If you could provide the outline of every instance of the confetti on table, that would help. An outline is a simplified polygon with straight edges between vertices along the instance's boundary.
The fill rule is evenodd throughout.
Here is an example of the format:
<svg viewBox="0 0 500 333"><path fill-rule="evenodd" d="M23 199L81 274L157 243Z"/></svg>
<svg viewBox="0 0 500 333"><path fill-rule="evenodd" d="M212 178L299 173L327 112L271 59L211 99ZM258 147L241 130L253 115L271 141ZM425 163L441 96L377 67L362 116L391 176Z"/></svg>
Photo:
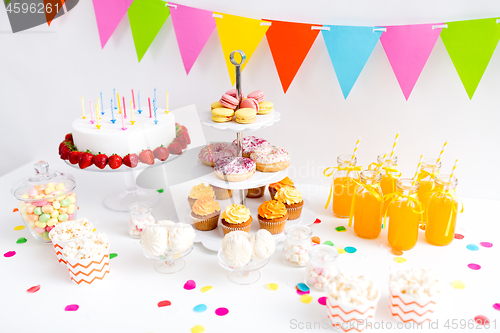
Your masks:
<svg viewBox="0 0 500 333"><path fill-rule="evenodd" d="M214 287L211 286L205 286L201 288L201 292L204 293L208 291Z"/></svg>
<svg viewBox="0 0 500 333"><path fill-rule="evenodd" d="M316 236L312 236L314 237L311 237L311 241L316 244L320 244L320 238Z"/></svg>
<svg viewBox="0 0 500 333"><path fill-rule="evenodd" d="M34 293L40 290L40 285L36 285L38 286L34 286L28 289L27 292L30 293Z"/></svg>
<svg viewBox="0 0 500 333"><path fill-rule="evenodd" d="M356 248L352 247L346 247L344 248L345 252L350 253L354 253L358 250Z"/></svg>
<svg viewBox="0 0 500 333"><path fill-rule="evenodd" d="M24 225L20 225L15 227L14 226L14 230L19 231L25 229L25 226Z"/></svg>
<svg viewBox="0 0 500 333"><path fill-rule="evenodd" d="M116 253L110 253L109 255L109 259L112 259L118 256L118 254Z"/></svg>
<svg viewBox="0 0 500 333"><path fill-rule="evenodd" d="M484 325L486 324L490 324L490 322L488 318L486 316L482 315L479 315L474 318L476 324Z"/></svg>
<svg viewBox="0 0 500 333"><path fill-rule="evenodd" d="M322 223L321 222L321 220L319 219L317 219L313 222L316 224Z"/></svg>
<svg viewBox="0 0 500 333"><path fill-rule="evenodd" d="M195 281L192 280L188 280L184 285L184 289L189 290L195 289L196 288L196 284Z"/></svg>
<svg viewBox="0 0 500 333"><path fill-rule="evenodd" d="M303 292L305 291L301 291L297 289L296 288L296 293L301 296L306 294L310 294L310 291L307 291Z"/></svg>
<svg viewBox="0 0 500 333"><path fill-rule="evenodd" d="M224 316L228 314L229 312L230 311L226 308L222 307L220 308L218 308L215 310L215 314L219 316Z"/></svg>
<svg viewBox="0 0 500 333"><path fill-rule="evenodd" d="M8 257L13 257L16 253L15 251L9 251L5 253L4 256L5 257L10 258Z"/></svg>
<svg viewBox="0 0 500 333"><path fill-rule="evenodd" d="M80 307L76 304L70 304L72 305L68 305L65 307L65 311L77 311L79 308Z"/></svg>
<svg viewBox="0 0 500 333"><path fill-rule="evenodd" d="M328 240L324 242L325 245L334 246L334 243L332 241Z"/></svg>
<svg viewBox="0 0 500 333"><path fill-rule="evenodd" d="M172 305L171 304L171 302L167 300L163 300L165 301L161 301L158 303L158 307L163 307Z"/></svg>
<svg viewBox="0 0 500 333"><path fill-rule="evenodd" d="M468 263L468 267L473 270L477 270L481 269L481 266L477 264L473 263L469 264Z"/></svg>
<svg viewBox="0 0 500 333"><path fill-rule="evenodd" d="M500 310L500 303L495 303L494 305L493 303L493 308L497 310Z"/></svg>
<svg viewBox="0 0 500 333"><path fill-rule="evenodd" d="M158 189L157 192L162 193L164 192L164 189Z"/></svg>
<svg viewBox="0 0 500 333"><path fill-rule="evenodd" d="M300 301L303 303L307 304L311 302L313 299L313 297L307 294L300 296Z"/></svg>
<svg viewBox="0 0 500 333"><path fill-rule="evenodd" d="M272 283L269 284L268 282L267 287L268 289L276 291L274 290L277 290L279 288L278 284Z"/></svg>
<svg viewBox="0 0 500 333"><path fill-rule="evenodd" d="M201 312L205 312L207 310L207 306L204 304L198 304L200 305L196 305L193 309L193 311L201 313Z"/></svg>
<svg viewBox="0 0 500 333"><path fill-rule="evenodd" d="M345 254L346 252L343 248L337 247L336 250L337 250L339 254Z"/></svg>
<svg viewBox="0 0 500 333"><path fill-rule="evenodd" d="M197 325L193 327L192 326L191 331L193 333L201 333L205 332L205 329L203 325Z"/></svg>
<svg viewBox="0 0 500 333"><path fill-rule="evenodd" d="M18 212L19 211L18 208L14 208L13 211L14 212Z"/></svg>
<svg viewBox="0 0 500 333"><path fill-rule="evenodd" d="M348 230L343 226L339 226L335 228L337 232L344 232Z"/></svg>
<svg viewBox="0 0 500 333"><path fill-rule="evenodd" d="M318 299L318 303L322 305L326 305L326 297L321 297Z"/></svg>
<svg viewBox="0 0 500 333"><path fill-rule="evenodd" d="M304 283L298 283L296 286L297 289L304 292L308 291L311 289Z"/></svg>
<svg viewBox="0 0 500 333"><path fill-rule="evenodd" d="M391 248L390 253L396 256L400 256L403 255L403 251L396 249L392 249Z"/></svg>
<svg viewBox="0 0 500 333"><path fill-rule="evenodd" d="M27 239L25 237L21 237L15 242L18 244L22 244L27 242Z"/></svg>
<svg viewBox="0 0 500 333"><path fill-rule="evenodd" d="M94 232L98 229L95 228L94 227L92 232Z"/></svg>
<svg viewBox="0 0 500 333"><path fill-rule="evenodd" d="M395 257L394 260L395 262L400 263L405 263L407 260L405 258L401 257Z"/></svg>
<svg viewBox="0 0 500 333"><path fill-rule="evenodd" d="M451 283L451 284L453 288L458 289L463 289L465 288L465 284L461 281L460 280L456 280Z"/></svg>
<svg viewBox="0 0 500 333"><path fill-rule="evenodd" d="M493 245L492 243L488 242L481 242L480 245L487 248L491 248Z"/></svg>
<svg viewBox="0 0 500 333"><path fill-rule="evenodd" d="M456 233L455 233L454 237L455 239L459 239L459 240L464 238L464 236L460 234Z"/></svg>
<svg viewBox="0 0 500 333"><path fill-rule="evenodd" d="M469 250L474 251L478 251L479 249L479 247L475 244L469 244L465 247Z"/></svg>

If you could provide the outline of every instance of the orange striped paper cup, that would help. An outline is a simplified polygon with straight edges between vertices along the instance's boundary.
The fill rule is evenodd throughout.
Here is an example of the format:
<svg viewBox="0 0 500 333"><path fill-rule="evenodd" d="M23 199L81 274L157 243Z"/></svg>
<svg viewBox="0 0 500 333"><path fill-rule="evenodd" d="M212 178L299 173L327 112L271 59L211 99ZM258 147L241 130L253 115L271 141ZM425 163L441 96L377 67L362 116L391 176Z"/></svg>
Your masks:
<svg viewBox="0 0 500 333"><path fill-rule="evenodd" d="M327 297L327 314L330 322L334 329L341 330L344 332L361 332L366 329L374 319L378 301L379 301L381 294L379 289L378 294L376 299L365 304L359 305L348 304L339 302L329 294Z"/></svg>
<svg viewBox="0 0 500 333"><path fill-rule="evenodd" d="M90 285L97 280L102 280L109 272L109 250L96 257L88 259L75 259L69 258L63 255L63 258L66 262L66 264L71 281L78 285Z"/></svg>
<svg viewBox="0 0 500 333"><path fill-rule="evenodd" d="M437 307L438 299L440 294L430 297L420 298L416 298L411 295L401 293L390 287L389 290L389 305L390 311L395 320L405 322L413 322L422 323L426 321L431 321L433 315Z"/></svg>

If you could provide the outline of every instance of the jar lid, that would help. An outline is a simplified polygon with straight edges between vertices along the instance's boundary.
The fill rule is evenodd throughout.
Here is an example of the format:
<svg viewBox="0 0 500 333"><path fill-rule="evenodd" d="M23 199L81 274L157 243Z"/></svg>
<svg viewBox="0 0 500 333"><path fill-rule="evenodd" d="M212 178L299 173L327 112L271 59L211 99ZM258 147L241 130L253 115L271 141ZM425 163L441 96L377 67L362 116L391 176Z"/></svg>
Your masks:
<svg viewBox="0 0 500 333"><path fill-rule="evenodd" d="M334 248L332 246L326 245L316 245L314 246L308 250L308 255L312 260L326 263L334 261L339 255L338 251Z"/></svg>
<svg viewBox="0 0 500 333"><path fill-rule="evenodd" d="M312 234L312 229L306 226L296 225L295 226L287 227L285 230L285 236L289 239L297 239L297 240L310 238Z"/></svg>
<svg viewBox="0 0 500 333"><path fill-rule="evenodd" d="M49 188L50 184L55 190L45 193L44 197L47 198L59 196L72 191L76 186L76 181L72 175L63 173L58 171L53 172L49 170L49 164L44 161L39 161L34 164L35 173L34 174L15 183L11 189L11 192L17 199L25 201L36 201L41 198L34 198L34 192L30 193L30 190L45 189Z"/></svg>

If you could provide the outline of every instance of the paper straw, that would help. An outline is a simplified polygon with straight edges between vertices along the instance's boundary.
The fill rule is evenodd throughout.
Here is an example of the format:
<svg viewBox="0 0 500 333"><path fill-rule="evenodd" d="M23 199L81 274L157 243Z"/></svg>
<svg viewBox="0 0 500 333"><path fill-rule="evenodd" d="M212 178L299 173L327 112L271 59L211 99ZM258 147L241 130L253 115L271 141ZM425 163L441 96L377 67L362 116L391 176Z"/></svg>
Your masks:
<svg viewBox="0 0 500 333"><path fill-rule="evenodd" d="M456 159L450 175L450 181L454 176L455 172L458 165L459 159Z"/></svg>
<svg viewBox="0 0 500 333"><path fill-rule="evenodd" d="M355 150L354 148L353 154L351 158L352 161L356 156L357 151L360 143L360 139L359 137L356 143Z"/></svg>
<svg viewBox="0 0 500 333"><path fill-rule="evenodd" d="M378 166L376 170L379 171L380 171L381 168L384 164L386 160L388 153L387 151L383 156L382 161L382 163L381 163L379 168Z"/></svg>
<svg viewBox="0 0 500 333"><path fill-rule="evenodd" d="M390 159L392 159L395 152L398 141L398 139L400 134L399 131L396 135L392 148L392 150L390 154Z"/></svg>
<svg viewBox="0 0 500 333"><path fill-rule="evenodd" d="M420 158L415 175L414 175L412 183L412 186L414 186L418 175L420 171L423 159L424 159L424 155L421 155Z"/></svg>
<svg viewBox="0 0 500 333"><path fill-rule="evenodd" d="M448 140L446 140L443 146L438 158L436 162L436 166L437 165L441 162L442 156L445 150L448 143Z"/></svg>
<svg viewBox="0 0 500 333"><path fill-rule="evenodd" d="M81 98L82 110L83 119L86 119L86 117L84 105L84 99L82 94Z"/></svg>

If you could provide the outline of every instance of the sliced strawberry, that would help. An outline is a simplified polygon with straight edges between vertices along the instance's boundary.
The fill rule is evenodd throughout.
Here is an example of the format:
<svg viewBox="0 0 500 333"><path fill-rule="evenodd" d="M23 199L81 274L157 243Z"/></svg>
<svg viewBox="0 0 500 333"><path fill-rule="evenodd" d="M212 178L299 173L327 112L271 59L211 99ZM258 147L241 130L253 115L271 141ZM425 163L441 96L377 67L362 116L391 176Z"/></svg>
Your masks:
<svg viewBox="0 0 500 333"><path fill-rule="evenodd" d="M143 150L139 155L139 161L145 164L152 165L154 164L154 158L155 158L154 154L151 150L147 149L148 150Z"/></svg>
<svg viewBox="0 0 500 333"><path fill-rule="evenodd" d="M98 168L103 169L105 168L108 162L108 158L106 154L99 153L99 154L94 156L93 161L93 162Z"/></svg>
<svg viewBox="0 0 500 333"><path fill-rule="evenodd" d="M178 142L181 147L182 150L187 148L187 141L185 137L184 136L181 136L177 137L174 141L174 142Z"/></svg>
<svg viewBox="0 0 500 333"><path fill-rule="evenodd" d="M69 154L69 158L68 158L70 163L74 165L78 164L81 158L82 154L81 152L77 151L71 151Z"/></svg>
<svg viewBox="0 0 500 333"><path fill-rule="evenodd" d="M61 158L64 160L68 160L69 158L69 154L71 150L70 149L69 145L64 145L61 150Z"/></svg>
<svg viewBox="0 0 500 333"><path fill-rule="evenodd" d="M171 143L168 148L170 154L176 155L180 155L182 154L182 150L181 145L177 142L175 141Z"/></svg>
<svg viewBox="0 0 500 333"><path fill-rule="evenodd" d="M108 159L108 163L111 169L115 169L119 168L122 164L122 159L119 155L113 154Z"/></svg>
<svg viewBox="0 0 500 333"><path fill-rule="evenodd" d="M134 153L133 153L126 155L123 159L123 164L131 168L135 168L138 164L138 155Z"/></svg>
<svg viewBox="0 0 500 333"><path fill-rule="evenodd" d="M158 147L153 151L155 158L161 161L164 161L168 159L169 155L170 154L168 149L162 145L159 147Z"/></svg>
<svg viewBox="0 0 500 333"><path fill-rule="evenodd" d="M68 141L72 143L74 142L73 139L73 137L71 133L67 133L69 134L66 134L65 139L65 141Z"/></svg>
<svg viewBox="0 0 500 333"><path fill-rule="evenodd" d="M89 153L91 152L87 150L87 152L82 153L81 156L79 163L79 167L82 169L84 169L92 165L93 163L93 157L94 157L92 153Z"/></svg>

